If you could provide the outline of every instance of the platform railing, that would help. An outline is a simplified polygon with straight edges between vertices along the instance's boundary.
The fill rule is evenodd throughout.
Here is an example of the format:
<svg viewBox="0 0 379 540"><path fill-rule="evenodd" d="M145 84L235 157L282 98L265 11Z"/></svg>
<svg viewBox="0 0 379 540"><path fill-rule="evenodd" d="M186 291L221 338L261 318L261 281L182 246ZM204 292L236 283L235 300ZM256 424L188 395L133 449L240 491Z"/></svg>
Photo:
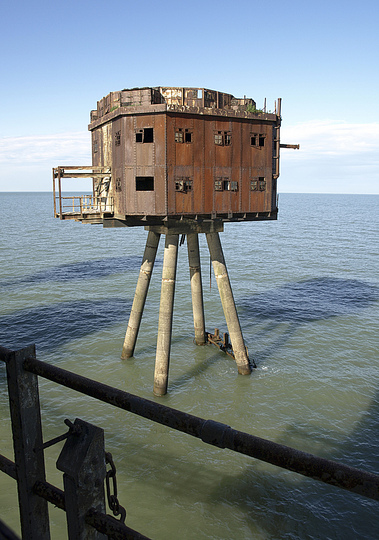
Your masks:
<svg viewBox="0 0 379 540"><path fill-rule="evenodd" d="M50 540L46 500L66 510L69 539L88 538L106 538L95 534L102 533L107 534L109 538L147 538L139 533L127 528L125 524L105 514L104 493L100 490L86 487L84 497L76 480L82 474L88 479L89 466L93 476L91 482L97 487L104 482L104 459L103 430L78 419L73 423L66 421L70 428L69 433L57 439L68 438L58 459L57 467L72 479L64 483L70 491L69 501L76 500L75 507L68 505L63 491L46 482L43 449L58 441L55 440L43 444L38 384L39 376L116 407L200 439L207 444L237 452L374 500L379 500L379 475L326 459L234 429L222 423L201 418L140 397L49 364L36 359L34 345L18 351L12 351L0 347L0 360L6 363L15 459L15 464L0 454L0 470L17 480L18 486L21 525L23 538L30 540ZM93 467L84 461L78 464L78 456L83 456L83 447L91 448L89 462L96 458L99 462L98 475L93 475ZM79 529L88 536L77 534Z"/></svg>
<svg viewBox="0 0 379 540"><path fill-rule="evenodd" d="M59 207L59 213L55 212L55 217L60 217L61 219L72 216L83 219L92 214L102 215L105 213L113 213L113 197L101 197L90 195L73 195L71 196L66 196L56 197L58 204L55 206Z"/></svg>
<svg viewBox="0 0 379 540"><path fill-rule="evenodd" d="M54 217L58 217L61 219L84 219L87 217L101 217L105 213L113 213L113 197L108 195L108 191L111 178L111 168L98 166L59 166L52 169L53 183L54 213ZM92 195L68 196L63 196L62 191L62 180L67 178L92 179ZM95 186L96 182L99 188L96 192Z"/></svg>

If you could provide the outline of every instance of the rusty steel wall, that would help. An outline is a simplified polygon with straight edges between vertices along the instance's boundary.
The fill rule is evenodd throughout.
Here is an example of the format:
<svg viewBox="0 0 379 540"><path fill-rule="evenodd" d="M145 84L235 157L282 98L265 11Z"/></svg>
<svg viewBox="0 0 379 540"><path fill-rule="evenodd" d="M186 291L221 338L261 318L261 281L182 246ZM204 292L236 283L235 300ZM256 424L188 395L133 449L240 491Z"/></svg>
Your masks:
<svg viewBox="0 0 379 540"><path fill-rule="evenodd" d="M177 100L184 99L191 105L178 107L158 104L160 93L153 89L140 89L138 95L133 91L124 91L110 94L98 102L98 115L104 115L104 119L97 117L90 126L92 133L92 162L94 166L110 166L112 178L109 188L109 194L114 200L114 218L123 220L130 216L165 217L193 217L226 219L275 219L277 210L276 179L278 175L280 117L275 114L248 114L240 112L239 107L250 105L252 100L246 98L239 100L230 95L203 89L167 89L165 99ZM197 108L199 101L208 101L226 107L222 110L214 109L208 113L203 107L201 114ZM134 102L129 108L122 100L133 98ZM135 101L142 100L141 107Z"/></svg>

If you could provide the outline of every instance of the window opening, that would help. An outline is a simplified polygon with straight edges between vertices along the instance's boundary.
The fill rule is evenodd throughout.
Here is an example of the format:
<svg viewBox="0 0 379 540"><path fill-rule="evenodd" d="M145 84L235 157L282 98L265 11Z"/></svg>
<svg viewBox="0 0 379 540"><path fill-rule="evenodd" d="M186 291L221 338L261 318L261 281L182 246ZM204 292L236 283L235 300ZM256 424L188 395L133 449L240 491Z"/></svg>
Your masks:
<svg viewBox="0 0 379 540"><path fill-rule="evenodd" d="M259 177L256 179L251 180L250 185L250 190L253 191L265 191L266 189L266 184L265 177Z"/></svg>
<svg viewBox="0 0 379 540"><path fill-rule="evenodd" d="M121 142L121 131L117 131L115 134L115 146L120 146Z"/></svg>
<svg viewBox="0 0 379 540"><path fill-rule="evenodd" d="M176 132L175 133L175 142L180 143L192 143L192 132L188 129L186 128L183 132L183 128L177 128Z"/></svg>
<svg viewBox="0 0 379 540"><path fill-rule="evenodd" d="M136 191L154 191L154 177L148 176L137 176L136 179Z"/></svg>
<svg viewBox="0 0 379 540"><path fill-rule="evenodd" d="M214 183L214 187L215 191L238 191L238 181L231 181L229 177L219 177L215 179Z"/></svg>
<svg viewBox="0 0 379 540"><path fill-rule="evenodd" d="M192 184L193 182L191 177L176 177L175 180L175 190L181 192L186 193L190 191L192 191Z"/></svg>
<svg viewBox="0 0 379 540"><path fill-rule="evenodd" d="M181 128L179 128L175 133L175 142L179 143L183 143L184 139L184 133L183 133Z"/></svg>
<svg viewBox="0 0 379 540"><path fill-rule="evenodd" d="M94 150L94 153L97 153L98 151L98 140L94 140L94 148L93 146Z"/></svg>
<svg viewBox="0 0 379 540"><path fill-rule="evenodd" d="M264 147L265 143L265 136L261 135L259 135L259 147Z"/></svg>
<svg viewBox="0 0 379 540"><path fill-rule="evenodd" d="M250 136L250 145L253 146L257 146L257 136L258 135L254 134Z"/></svg>
<svg viewBox="0 0 379 540"><path fill-rule="evenodd" d="M145 128L138 130L136 133L136 142L139 143L153 143L154 141L153 128Z"/></svg>
<svg viewBox="0 0 379 540"><path fill-rule="evenodd" d="M218 131L214 133L214 142L216 145L223 146L230 146L232 142L232 137L231 132L225 131Z"/></svg>

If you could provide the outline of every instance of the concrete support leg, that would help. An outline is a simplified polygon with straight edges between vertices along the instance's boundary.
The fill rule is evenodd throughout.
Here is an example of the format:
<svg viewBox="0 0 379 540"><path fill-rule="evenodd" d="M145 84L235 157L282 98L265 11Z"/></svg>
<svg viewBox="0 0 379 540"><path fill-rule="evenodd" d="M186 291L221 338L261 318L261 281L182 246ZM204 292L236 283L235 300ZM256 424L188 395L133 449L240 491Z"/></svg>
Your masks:
<svg viewBox="0 0 379 540"><path fill-rule="evenodd" d="M170 353L173 313L174 298L179 238L179 234L167 234L165 244L162 278L160 306L158 328L158 332L153 392L155 395L160 396L166 394L167 390Z"/></svg>
<svg viewBox="0 0 379 540"><path fill-rule="evenodd" d="M237 312L231 287L220 240L218 232L214 233L207 233L206 236L215 275L218 287L222 305L234 354L238 369L239 374L247 375L251 373L251 369L244 342Z"/></svg>
<svg viewBox="0 0 379 540"><path fill-rule="evenodd" d="M151 277L155 260L160 237L160 234L150 231L149 231L142 263L136 289L125 338L121 356L122 360L133 356L141 321L146 299Z"/></svg>
<svg viewBox="0 0 379 540"><path fill-rule="evenodd" d="M198 234L194 233L195 234L187 234L188 259L189 259L190 276L192 296L193 312L195 335L195 341L197 345L204 345L206 342L205 321L204 314L203 295L201 273L201 269L199 247Z"/></svg>

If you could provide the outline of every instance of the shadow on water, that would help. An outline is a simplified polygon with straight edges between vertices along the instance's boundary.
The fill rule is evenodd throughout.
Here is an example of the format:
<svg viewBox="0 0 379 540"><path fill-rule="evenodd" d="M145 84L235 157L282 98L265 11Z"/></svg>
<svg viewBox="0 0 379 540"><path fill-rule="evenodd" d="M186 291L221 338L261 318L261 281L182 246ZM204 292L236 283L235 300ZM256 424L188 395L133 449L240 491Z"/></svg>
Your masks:
<svg viewBox="0 0 379 540"><path fill-rule="evenodd" d="M85 261L67 264L45 269L39 272L10 281L0 283L0 287L13 287L21 285L32 285L47 282L63 282L77 280L97 279L132 270L139 269L143 258L136 256L129 256L127 257L116 257ZM160 260L155 263L160 265Z"/></svg>
<svg viewBox="0 0 379 540"><path fill-rule="evenodd" d="M101 300L80 300L53 304L20 310L11 314L0 316L0 342L2 346L15 350L35 343L38 351L46 351L57 347L74 340L109 327L120 321L126 321L131 307L131 302L118 298L110 298Z"/></svg>
<svg viewBox="0 0 379 540"><path fill-rule="evenodd" d="M377 286L356 280L350 280L326 277L321 277L298 282L289 283L282 286L241 301L239 305L244 311L242 317L254 317L262 319L270 319L274 321L301 324L333 317L347 315L368 307L374 302L379 300L379 290Z"/></svg>
<svg viewBox="0 0 379 540"><path fill-rule="evenodd" d="M262 337L271 338L281 331L265 350L255 351L255 360L259 361L268 358L289 340L300 326L316 321L353 314L369 307L379 300L379 288L374 285L357 280L350 280L326 277L320 277L298 282L289 283L277 288L256 295L250 298L242 299L239 303L241 324L243 328L258 321L267 321L266 326L258 330L255 336L256 340ZM288 324L283 331L283 323Z"/></svg>

